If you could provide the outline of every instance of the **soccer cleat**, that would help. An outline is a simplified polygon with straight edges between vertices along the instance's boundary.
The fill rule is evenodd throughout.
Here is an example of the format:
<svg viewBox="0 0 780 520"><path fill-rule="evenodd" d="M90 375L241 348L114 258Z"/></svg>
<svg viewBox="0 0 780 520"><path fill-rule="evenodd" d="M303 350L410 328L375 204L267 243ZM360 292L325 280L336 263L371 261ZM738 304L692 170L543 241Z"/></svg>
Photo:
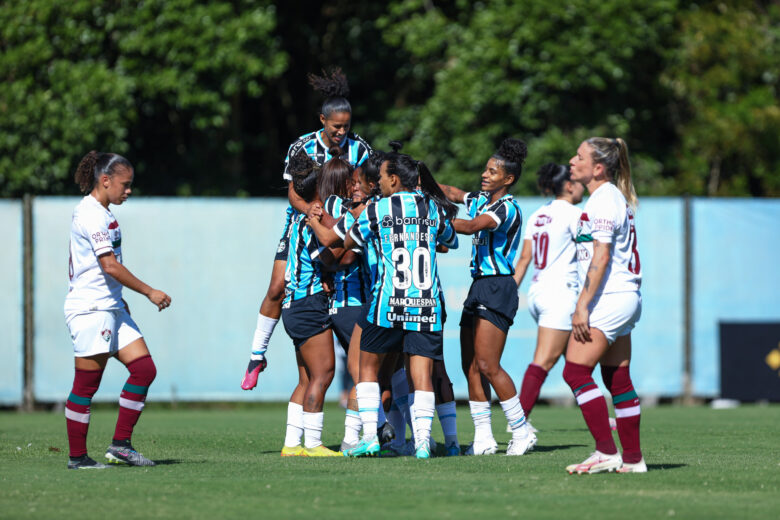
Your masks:
<svg viewBox="0 0 780 520"><path fill-rule="evenodd" d="M377 434L379 439L382 444L392 441L395 437L395 432L393 426L389 422L385 422L378 430Z"/></svg>
<svg viewBox="0 0 780 520"><path fill-rule="evenodd" d="M74 458L69 459L67 466L68 469L80 470L81 469L104 469L109 467L105 465L97 462L86 455L82 455L82 456Z"/></svg>
<svg viewBox="0 0 780 520"><path fill-rule="evenodd" d="M344 456L351 457L372 457L380 455L381 448L377 437L375 436L368 440L362 438L357 446L351 450L344 452Z"/></svg>
<svg viewBox="0 0 780 520"><path fill-rule="evenodd" d="M304 450L303 446L299 445L292 447L284 445L281 451L281 457L296 456L302 456Z"/></svg>
<svg viewBox="0 0 780 520"><path fill-rule="evenodd" d="M358 442L350 443L346 441L342 441L341 445L340 446L340 450L341 452L345 452L355 448L358 445L359 441Z"/></svg>
<svg viewBox="0 0 780 520"><path fill-rule="evenodd" d="M145 457L134 449L132 446L119 446L112 444L107 448L105 456L109 463L114 464L126 464L132 466L155 466L155 462Z"/></svg>
<svg viewBox="0 0 780 520"><path fill-rule="evenodd" d="M568 465L565 469L571 474L581 474L585 473L592 474L603 472L610 472L619 469L622 465L622 459L619 453L610 455L602 453L597 450L590 455L583 463Z"/></svg>
<svg viewBox="0 0 780 520"><path fill-rule="evenodd" d="M453 456L457 456L461 455L460 447L457 441L453 441L446 446L446 456L448 457Z"/></svg>
<svg viewBox="0 0 780 520"><path fill-rule="evenodd" d="M471 444L464 454L468 455L491 455L497 453L498 446L495 439L491 438L488 440L480 441L476 441Z"/></svg>
<svg viewBox="0 0 780 520"><path fill-rule="evenodd" d="M418 459L429 459L431 456L431 450L429 441L425 440L418 443L415 450L415 457Z"/></svg>
<svg viewBox="0 0 780 520"><path fill-rule="evenodd" d="M635 463L626 463L624 462L620 468L615 471L618 473L647 473L647 467L645 462L643 458L639 462Z"/></svg>
<svg viewBox="0 0 780 520"><path fill-rule="evenodd" d="M386 458L390 458L409 455L404 452L405 444L398 446L391 442L390 443L386 443L381 446L380 457Z"/></svg>
<svg viewBox="0 0 780 520"><path fill-rule="evenodd" d="M533 449L537 442L536 435L529 430L529 429L526 436L522 437L513 438L509 441L506 453L507 456L523 455Z"/></svg>
<svg viewBox="0 0 780 520"><path fill-rule="evenodd" d="M302 451L301 456L308 457L341 457L343 452L332 450L323 445L319 445L313 448L304 448Z"/></svg>
<svg viewBox="0 0 780 520"><path fill-rule="evenodd" d="M246 372L241 384L241 388L244 390L251 390L256 387L259 374L267 367L267 362L265 359L255 360L250 360Z"/></svg>

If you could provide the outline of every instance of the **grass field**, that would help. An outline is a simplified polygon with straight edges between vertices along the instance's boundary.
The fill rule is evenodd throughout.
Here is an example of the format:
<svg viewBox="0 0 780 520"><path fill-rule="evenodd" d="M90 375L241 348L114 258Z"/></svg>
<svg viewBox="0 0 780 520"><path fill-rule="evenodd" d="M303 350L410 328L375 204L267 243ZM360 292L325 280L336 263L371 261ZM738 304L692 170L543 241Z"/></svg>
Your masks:
<svg viewBox="0 0 780 520"><path fill-rule="evenodd" d="M567 464L583 460L593 448L578 409L539 406L532 416L540 441L535 451L522 457L493 456L417 459L327 459L281 458L279 454L284 432L286 405L272 404L249 408L168 410L152 403L142 415L134 443L139 450L160 464L153 468L112 467L102 471L66 471L67 445L63 413L0 413L0 518L55 518L76 516L83 518L359 518L512 518L710 518L778 518L780 506L780 406L748 406L727 410L714 410L704 407L645 407L642 418L643 451L650 470L647 474L570 476L563 470ZM93 410L89 444L90 454L99 461L113 432L116 410L105 407ZM326 408L324 442L337 447L343 431L343 411L332 405ZM458 407L461 443L467 444L474 431L466 408ZM504 432L505 423L498 407L494 407L494 432L503 452L510 434ZM442 440L441 430L435 423L434 438Z"/></svg>

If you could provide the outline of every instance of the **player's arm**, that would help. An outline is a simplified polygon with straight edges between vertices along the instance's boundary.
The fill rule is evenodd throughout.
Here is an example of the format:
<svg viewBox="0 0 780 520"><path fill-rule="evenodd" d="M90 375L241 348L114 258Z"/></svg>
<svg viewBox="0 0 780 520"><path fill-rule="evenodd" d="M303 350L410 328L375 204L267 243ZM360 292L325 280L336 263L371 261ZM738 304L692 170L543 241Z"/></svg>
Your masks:
<svg viewBox="0 0 780 520"><path fill-rule="evenodd" d="M589 312L588 308L603 282L605 274L611 260L611 243L593 240L593 257L587 271L586 278L579 296L572 319L572 331L576 340L583 343L591 340L589 322Z"/></svg>
<svg viewBox="0 0 780 520"><path fill-rule="evenodd" d="M451 202L459 204L463 204L465 197L468 193L468 192L452 186L442 184L438 184L442 190L445 195Z"/></svg>
<svg viewBox="0 0 780 520"><path fill-rule="evenodd" d="M326 271L331 272L343 271L349 268L359 257L359 253L352 250L347 250L340 247L337 251L342 252L339 259L332 264L328 264L324 265Z"/></svg>
<svg viewBox="0 0 780 520"><path fill-rule="evenodd" d="M304 214L308 214L311 205L298 195L296 191L294 190L292 181L288 181L288 199L291 206L299 212Z"/></svg>
<svg viewBox="0 0 780 520"><path fill-rule="evenodd" d="M317 215L309 214L308 224L317 238L320 244L326 247L338 247L342 245L342 240L332 228L332 226L328 227L321 221L324 220L315 216ZM331 221L335 224L335 222L332 217L328 216ZM323 217L328 214L322 214Z"/></svg>
<svg viewBox="0 0 780 520"><path fill-rule="evenodd" d="M452 223L457 233L461 234L472 235L485 229L493 230L497 228L499 224L490 214L485 213L480 215L475 218L470 220L460 219L453 219Z"/></svg>
<svg viewBox="0 0 780 520"><path fill-rule="evenodd" d="M520 256L515 266L515 272L513 276L515 281L519 287L526 273L528 267L532 258L532 245L531 240L525 239L523 245Z"/></svg>
<svg viewBox="0 0 780 520"><path fill-rule="evenodd" d="M117 260L113 252L109 252L99 256L98 260L104 272L115 279L124 286L141 294L147 297L160 311L169 306L171 302L171 297L164 292L151 287L136 277L125 267Z"/></svg>

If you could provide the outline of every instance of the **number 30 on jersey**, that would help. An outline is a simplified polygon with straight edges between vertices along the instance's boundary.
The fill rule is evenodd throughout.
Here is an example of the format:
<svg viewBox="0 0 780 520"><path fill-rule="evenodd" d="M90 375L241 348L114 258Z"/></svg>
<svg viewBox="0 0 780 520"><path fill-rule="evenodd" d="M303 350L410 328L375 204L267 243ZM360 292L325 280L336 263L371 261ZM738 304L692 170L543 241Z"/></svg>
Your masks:
<svg viewBox="0 0 780 520"><path fill-rule="evenodd" d="M400 290L407 290L413 285L420 290L427 290L431 289L433 282L431 271L431 255L429 250L423 247L419 247L410 252L404 248L397 248L392 251L391 258L395 265L395 271L393 277L393 283L394 287Z"/></svg>

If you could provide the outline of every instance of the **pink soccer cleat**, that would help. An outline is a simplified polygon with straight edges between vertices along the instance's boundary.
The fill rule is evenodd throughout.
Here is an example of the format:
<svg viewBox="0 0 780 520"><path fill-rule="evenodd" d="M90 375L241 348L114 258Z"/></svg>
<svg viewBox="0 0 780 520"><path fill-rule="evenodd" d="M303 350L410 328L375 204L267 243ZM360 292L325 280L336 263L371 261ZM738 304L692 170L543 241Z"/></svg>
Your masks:
<svg viewBox="0 0 780 520"><path fill-rule="evenodd" d="M251 390L256 387L259 374L266 368L267 362L264 358L259 360L250 360L244 377L241 384L241 388L244 390Z"/></svg>

